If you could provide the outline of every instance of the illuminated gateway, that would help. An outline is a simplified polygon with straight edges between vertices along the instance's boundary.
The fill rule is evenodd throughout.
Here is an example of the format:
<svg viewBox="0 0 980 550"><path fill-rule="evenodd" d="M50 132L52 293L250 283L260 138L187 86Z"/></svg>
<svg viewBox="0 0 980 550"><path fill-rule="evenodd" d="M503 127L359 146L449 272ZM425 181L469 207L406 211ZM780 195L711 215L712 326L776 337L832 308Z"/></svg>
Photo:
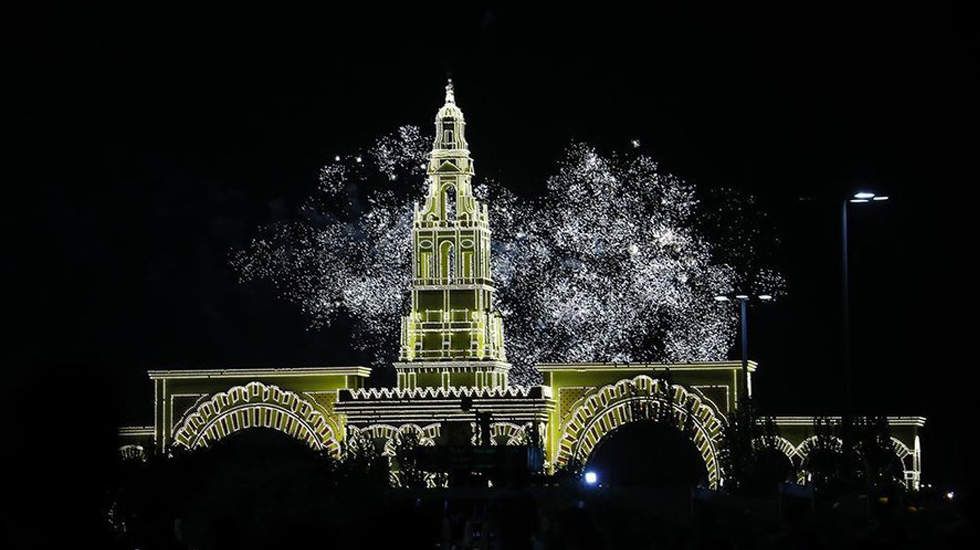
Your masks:
<svg viewBox="0 0 980 550"><path fill-rule="evenodd" d="M573 459L586 461L601 439L621 425L638 420L636 411L670 409L670 417L683 425L704 460L708 487L717 488L725 476L719 461L719 444L728 413L740 402L740 392L751 392L751 375L758 366L750 361L744 375L741 363L726 361L683 364L548 363L536 365L544 377L541 386L509 387L502 318L495 308L495 287L491 275L490 238L487 208L472 195L473 164L465 137L465 121L450 82L435 121L435 138L427 169L428 192L424 204L415 207L412 235L413 263L410 310L401 320L401 338L396 387L364 387L372 371L361 366L341 367L149 371L154 387L153 425L120 429L123 454L140 454L151 448L163 452L204 447L235 432L254 427L273 428L339 457L343 440L355 433L370 439L388 454L393 454L395 440L408 431L416 432L422 445L438 444L449 422L476 423L476 413L491 413L491 445L519 445L534 429L544 437L545 463L551 470ZM894 449L904 466L906 483L916 488L919 484L921 455L918 433L924 417L890 417ZM806 478L806 458L814 442L811 417L776 417L780 433L779 447Z"/></svg>

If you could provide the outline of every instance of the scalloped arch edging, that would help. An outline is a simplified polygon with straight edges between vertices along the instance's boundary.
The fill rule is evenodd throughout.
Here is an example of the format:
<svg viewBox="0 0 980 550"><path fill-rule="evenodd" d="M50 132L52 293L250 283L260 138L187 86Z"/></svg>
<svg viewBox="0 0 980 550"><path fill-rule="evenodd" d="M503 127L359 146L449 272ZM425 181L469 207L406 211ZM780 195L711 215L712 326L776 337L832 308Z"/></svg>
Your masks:
<svg viewBox="0 0 980 550"><path fill-rule="evenodd" d="M423 446L434 446L440 434L441 426L438 422L422 426L412 423L404 424L398 427L390 424L379 423L365 426L359 428L355 426L348 426L350 436L356 435L372 441L384 440L382 455L390 457L395 456L395 447L399 440L401 435L409 431L414 431L418 436L419 444Z"/></svg>
<svg viewBox="0 0 980 550"><path fill-rule="evenodd" d="M624 379L612 384L604 386L583 398L573 410L569 420L562 428L558 449L556 465L564 465L574 458L588 459L601 439L616 428L634 421L631 403L639 401L651 401L659 407L668 402L668 391L672 392L673 402L673 414L682 422L686 420L689 408L693 416L692 420L693 434L692 441L704 460L710 488L715 489L720 486L722 475L719 459L719 450L722 434L726 421L723 415L713 407L709 401L680 385L672 385L668 388L664 382L645 375L640 375L631 379Z"/></svg>
<svg viewBox="0 0 980 550"><path fill-rule="evenodd" d="M201 448L241 430L259 427L274 429L302 441L314 449L326 449L331 456L339 457L339 444L330 423L322 412L309 401L296 393L254 380L243 386L236 386L214 395L198 404L193 411L186 416L174 433L174 446L189 449Z"/></svg>
<svg viewBox="0 0 980 550"><path fill-rule="evenodd" d="M134 444L127 444L118 448L118 452L121 459L125 461L131 461L129 460L144 462L147 460L147 454L145 449L142 445Z"/></svg>
<svg viewBox="0 0 980 550"><path fill-rule="evenodd" d="M496 422L491 425L491 440L490 444L494 446L499 446L502 439L505 446L511 446L520 445L525 437L525 433L528 428L511 422Z"/></svg>

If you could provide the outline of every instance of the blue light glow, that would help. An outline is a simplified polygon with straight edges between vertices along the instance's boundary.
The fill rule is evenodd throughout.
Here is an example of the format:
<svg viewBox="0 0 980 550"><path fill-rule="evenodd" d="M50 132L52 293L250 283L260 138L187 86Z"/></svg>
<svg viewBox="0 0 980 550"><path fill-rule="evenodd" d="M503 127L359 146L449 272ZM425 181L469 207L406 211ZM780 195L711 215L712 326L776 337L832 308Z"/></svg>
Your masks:
<svg viewBox="0 0 980 550"><path fill-rule="evenodd" d="M598 479L596 472L592 471L587 471L584 475L584 480L587 485L594 485L597 483Z"/></svg>

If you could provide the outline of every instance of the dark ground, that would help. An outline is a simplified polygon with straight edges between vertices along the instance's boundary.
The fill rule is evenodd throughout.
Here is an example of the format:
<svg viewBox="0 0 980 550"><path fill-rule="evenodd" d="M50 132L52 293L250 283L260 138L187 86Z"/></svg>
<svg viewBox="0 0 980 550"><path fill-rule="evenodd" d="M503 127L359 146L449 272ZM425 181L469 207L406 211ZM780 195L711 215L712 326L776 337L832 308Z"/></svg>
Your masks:
<svg viewBox="0 0 980 550"><path fill-rule="evenodd" d="M686 441L681 445L662 436L629 437L640 452L627 457L639 465L628 471L644 475L615 481L609 460L598 459L586 468L602 471L602 481L590 488L575 480L540 479L522 487L501 482L493 489L462 487L424 490L388 489L361 470L340 467L279 433L259 430L243 432L194 455L152 460L145 466L129 465L121 470L121 489L112 494L115 535L105 538L121 548L292 548L308 544L326 548L431 548L454 543L461 548L478 541L493 540L501 548L862 548L871 547L910 548L972 547L976 541L976 530L966 518L975 504L948 501L926 492L914 496L892 493L862 497L854 494L810 497L777 496L773 490L753 496L736 497L694 488L679 476L665 477L660 467L685 462L671 453L693 447Z"/></svg>

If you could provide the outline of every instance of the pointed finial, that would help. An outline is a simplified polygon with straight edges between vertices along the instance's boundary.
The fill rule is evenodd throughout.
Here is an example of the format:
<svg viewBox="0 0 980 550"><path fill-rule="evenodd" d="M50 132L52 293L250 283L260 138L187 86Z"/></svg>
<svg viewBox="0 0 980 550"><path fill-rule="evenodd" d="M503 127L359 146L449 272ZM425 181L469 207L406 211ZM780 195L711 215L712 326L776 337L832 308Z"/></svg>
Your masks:
<svg viewBox="0 0 980 550"><path fill-rule="evenodd" d="M454 93L452 79L448 77L447 84L445 88L446 92L446 96L445 101L448 104L454 104L455 102L454 97Z"/></svg>

